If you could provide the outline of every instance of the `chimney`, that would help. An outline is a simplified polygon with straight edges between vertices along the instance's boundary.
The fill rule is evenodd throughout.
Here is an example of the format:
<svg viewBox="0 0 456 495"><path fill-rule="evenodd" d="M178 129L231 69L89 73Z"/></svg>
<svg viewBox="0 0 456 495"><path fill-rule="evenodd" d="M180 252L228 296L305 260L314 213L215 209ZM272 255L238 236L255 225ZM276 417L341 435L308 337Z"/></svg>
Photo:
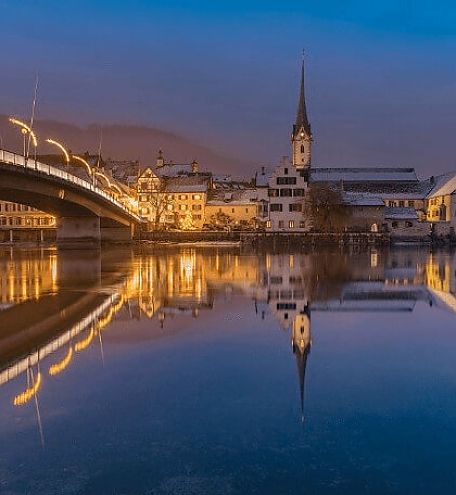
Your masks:
<svg viewBox="0 0 456 495"><path fill-rule="evenodd" d="M192 173L198 173L199 169L199 165L197 161L195 160L193 160L191 164L191 169Z"/></svg>
<svg viewBox="0 0 456 495"><path fill-rule="evenodd" d="M431 175L430 180L431 185L434 185L435 183L435 178L436 177L432 176Z"/></svg>

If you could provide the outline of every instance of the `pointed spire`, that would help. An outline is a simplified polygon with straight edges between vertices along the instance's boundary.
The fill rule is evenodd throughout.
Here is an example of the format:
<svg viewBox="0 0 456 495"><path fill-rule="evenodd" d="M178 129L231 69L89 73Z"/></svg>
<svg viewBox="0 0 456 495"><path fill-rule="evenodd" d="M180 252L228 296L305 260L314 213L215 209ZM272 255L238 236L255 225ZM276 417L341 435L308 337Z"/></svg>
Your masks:
<svg viewBox="0 0 456 495"><path fill-rule="evenodd" d="M301 422L304 423L304 409L305 387L305 376L307 360L308 355L310 351L310 346L307 346L304 350L302 354L298 350L295 354L299 380L300 401L301 413Z"/></svg>
<svg viewBox="0 0 456 495"><path fill-rule="evenodd" d="M304 49L303 52L302 57L301 78L300 93L298 106L296 120L294 127L294 136L302 127L306 133L311 137L311 128L308 120L306 108L305 93L305 88L304 65Z"/></svg>

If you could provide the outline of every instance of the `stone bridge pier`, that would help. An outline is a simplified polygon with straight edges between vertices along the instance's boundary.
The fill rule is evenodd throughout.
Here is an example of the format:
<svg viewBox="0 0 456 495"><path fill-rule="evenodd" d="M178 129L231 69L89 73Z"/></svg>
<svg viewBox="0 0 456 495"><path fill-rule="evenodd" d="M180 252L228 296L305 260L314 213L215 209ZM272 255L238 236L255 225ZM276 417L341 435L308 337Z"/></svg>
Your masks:
<svg viewBox="0 0 456 495"><path fill-rule="evenodd" d="M57 218L57 243L61 245L66 245L97 244L103 241L131 241L134 236L134 224L124 225L110 219L96 216L63 216Z"/></svg>

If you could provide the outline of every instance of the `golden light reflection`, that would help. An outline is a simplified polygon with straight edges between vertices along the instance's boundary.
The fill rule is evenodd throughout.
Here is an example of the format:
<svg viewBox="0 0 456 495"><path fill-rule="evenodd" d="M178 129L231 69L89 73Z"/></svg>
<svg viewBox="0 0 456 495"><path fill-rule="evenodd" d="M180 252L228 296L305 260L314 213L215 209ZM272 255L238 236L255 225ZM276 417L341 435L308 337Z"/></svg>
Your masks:
<svg viewBox="0 0 456 495"><path fill-rule="evenodd" d="M73 356L73 349L71 346L65 357L59 362L53 365L49 368L49 375L54 376L60 373L65 370L70 363Z"/></svg>
<svg viewBox="0 0 456 495"><path fill-rule="evenodd" d="M75 350L76 352L80 352L87 348L91 343L95 335L95 333L93 327L91 327L90 331L87 337L84 339L80 341L75 344Z"/></svg>
<svg viewBox="0 0 456 495"><path fill-rule="evenodd" d="M42 380L41 377L41 373L38 373L35 383L13 399L13 404L16 406L20 406L25 404L31 400L37 393L41 385Z"/></svg>

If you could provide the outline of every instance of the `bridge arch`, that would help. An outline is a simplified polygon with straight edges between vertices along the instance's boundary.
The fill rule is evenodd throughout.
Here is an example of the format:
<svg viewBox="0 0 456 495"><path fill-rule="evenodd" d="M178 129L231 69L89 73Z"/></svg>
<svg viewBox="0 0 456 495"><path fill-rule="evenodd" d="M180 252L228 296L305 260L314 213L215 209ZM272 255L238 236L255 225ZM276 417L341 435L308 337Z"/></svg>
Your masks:
<svg viewBox="0 0 456 495"><path fill-rule="evenodd" d="M57 218L57 238L59 242L74 241L96 241L114 239L124 240L133 238L135 228L140 225L141 219L132 209L118 201L114 196L85 180L70 174L63 170L31 160L26 161L23 156L0 150L0 199L27 205L51 214Z"/></svg>

